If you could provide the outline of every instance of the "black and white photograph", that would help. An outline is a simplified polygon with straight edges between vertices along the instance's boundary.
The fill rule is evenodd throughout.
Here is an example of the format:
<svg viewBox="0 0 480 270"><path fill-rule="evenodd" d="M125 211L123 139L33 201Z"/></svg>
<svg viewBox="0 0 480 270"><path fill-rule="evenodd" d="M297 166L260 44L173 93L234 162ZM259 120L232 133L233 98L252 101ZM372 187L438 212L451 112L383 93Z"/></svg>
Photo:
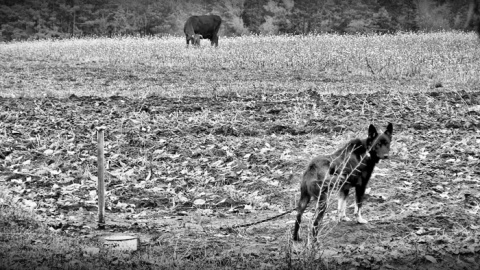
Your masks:
<svg viewBox="0 0 480 270"><path fill-rule="evenodd" d="M480 0L13 0L0 0L0 270L43 269L170 269L389 270L480 270Z"/></svg>

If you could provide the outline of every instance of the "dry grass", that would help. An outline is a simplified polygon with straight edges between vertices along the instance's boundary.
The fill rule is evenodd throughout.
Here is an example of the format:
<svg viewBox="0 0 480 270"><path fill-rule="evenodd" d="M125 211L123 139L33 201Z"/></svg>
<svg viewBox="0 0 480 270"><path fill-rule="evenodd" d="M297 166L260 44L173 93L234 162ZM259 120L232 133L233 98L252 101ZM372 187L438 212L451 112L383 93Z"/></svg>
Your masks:
<svg viewBox="0 0 480 270"><path fill-rule="evenodd" d="M221 39L219 48L213 48L206 44L199 48L186 48L182 38L175 37L153 38L75 39L58 41L49 40L0 44L0 71L3 75L0 81L0 94L7 96L41 96L46 95L63 96L72 94L89 95L102 95L123 94L131 96L144 97L153 93L163 96L181 96L185 95L208 96L223 94L243 95L253 92L275 93L279 91L300 91L311 89L326 93L369 92L378 90L423 91L440 84L444 87L458 90L470 89L479 83L479 48L475 35L458 32L432 33L410 33L391 35L366 35L250 36Z"/></svg>

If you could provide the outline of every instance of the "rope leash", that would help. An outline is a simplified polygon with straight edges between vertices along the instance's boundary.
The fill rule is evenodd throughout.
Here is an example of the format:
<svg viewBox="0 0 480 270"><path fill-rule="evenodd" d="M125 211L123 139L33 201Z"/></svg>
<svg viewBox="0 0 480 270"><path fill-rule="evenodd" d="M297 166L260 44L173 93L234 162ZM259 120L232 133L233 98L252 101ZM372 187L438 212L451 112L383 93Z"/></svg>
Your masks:
<svg viewBox="0 0 480 270"><path fill-rule="evenodd" d="M229 230L237 228L246 227L247 227L259 224L265 222L281 217L290 213L296 210L296 208L294 208L278 215L262 220L254 222L244 224L236 225L226 227L222 227L219 229L224 229Z"/></svg>

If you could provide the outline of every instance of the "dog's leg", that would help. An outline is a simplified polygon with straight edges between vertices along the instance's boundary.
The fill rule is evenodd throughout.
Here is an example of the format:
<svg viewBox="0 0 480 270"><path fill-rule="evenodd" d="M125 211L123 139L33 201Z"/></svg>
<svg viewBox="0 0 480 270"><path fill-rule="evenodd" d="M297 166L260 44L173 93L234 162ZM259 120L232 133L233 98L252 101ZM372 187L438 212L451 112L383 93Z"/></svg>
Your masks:
<svg viewBox="0 0 480 270"><path fill-rule="evenodd" d="M363 186L359 186L355 188L356 194L356 206L355 210L357 219L357 222L361 224L365 224L369 222L361 216L361 209L363 202L363 198L365 191L365 187Z"/></svg>
<svg viewBox="0 0 480 270"><path fill-rule="evenodd" d="M338 201L338 210L337 208L338 216L338 220L341 221L350 221L350 217L349 219L346 215L346 200L348 196L349 192L349 189L347 188L345 189L341 189L338 196L339 196Z"/></svg>
<svg viewBox="0 0 480 270"><path fill-rule="evenodd" d="M365 224L368 223L368 220L364 219L361 215L361 209L359 209L357 213L357 222L361 224Z"/></svg>
<svg viewBox="0 0 480 270"><path fill-rule="evenodd" d="M306 190L301 192L301 197L298 204L297 209L297 213L295 225L293 235L293 240L295 241L299 241L300 239L298 235L299 227L300 229L301 218L303 213L307 207L311 197Z"/></svg>
<svg viewBox="0 0 480 270"><path fill-rule="evenodd" d="M317 214L314 221L313 226L313 231L312 229L313 237L313 241L316 242L317 238L319 224L323 218L325 212L327 207L327 194L326 192L322 192L322 193L318 199L318 206L317 211L316 209Z"/></svg>

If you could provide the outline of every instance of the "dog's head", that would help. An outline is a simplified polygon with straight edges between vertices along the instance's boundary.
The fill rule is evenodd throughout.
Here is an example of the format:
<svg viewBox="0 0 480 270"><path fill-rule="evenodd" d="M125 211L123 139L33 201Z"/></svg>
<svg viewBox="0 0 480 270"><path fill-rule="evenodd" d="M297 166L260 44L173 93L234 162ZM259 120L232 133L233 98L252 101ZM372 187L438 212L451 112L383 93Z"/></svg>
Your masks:
<svg viewBox="0 0 480 270"><path fill-rule="evenodd" d="M380 159L386 159L389 157L390 145L393 131L393 127L391 123L389 123L384 133L378 134L377 130L372 124L369 126L367 142L367 149L370 149L369 152L372 157L376 157Z"/></svg>

